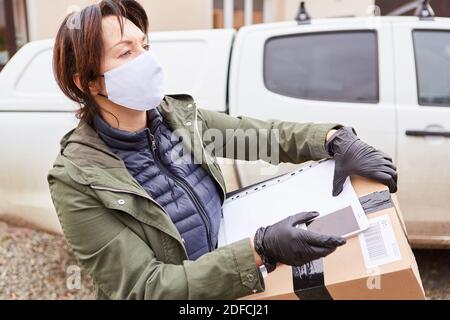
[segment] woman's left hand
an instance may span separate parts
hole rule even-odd
[[[356,175],[373,179],[389,187],[391,193],[397,192],[397,170],[390,157],[380,151],[360,140],[357,136],[353,128],[347,127],[343,127],[336,131],[331,137],[326,144],[327,152],[332,156],[335,161],[335,168],[333,186],[333,196],[337,196],[342,192],[344,183],[348,177]]]

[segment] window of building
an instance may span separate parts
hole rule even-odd
[[[7,62],[28,40],[26,4],[25,0],[0,0],[0,71]]]
[[[375,31],[347,31],[342,32],[312,33],[275,37],[268,40],[265,45],[264,60],[264,81],[267,89],[278,94],[300,99],[369,103],[375,103],[379,102],[378,77],[378,59],[377,36]]]
[[[214,0],[213,24],[214,28],[229,28],[231,27],[237,29],[245,25],[263,23],[263,14],[264,0]]]
[[[416,30],[413,34],[416,59],[416,67],[418,91],[418,96],[419,104],[423,105],[438,106],[450,106],[450,31],[420,30]]]

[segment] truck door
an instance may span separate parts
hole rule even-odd
[[[346,19],[339,20],[315,21],[309,25],[298,25],[294,22],[264,25],[241,29],[236,39],[232,62],[230,84],[230,111],[234,116],[242,115],[266,120],[275,119],[296,122],[335,122],[354,127],[361,138],[395,158],[396,135],[393,81],[392,33],[389,25],[385,23]],[[244,185],[263,180],[268,176],[262,173],[261,166],[238,164],[241,181]],[[277,174],[293,168],[289,166],[286,170],[282,169]]]
[[[450,28],[448,22],[437,21],[418,21],[393,24],[395,52],[398,123],[398,134],[399,200],[407,218],[408,230],[412,241],[422,244],[430,242],[437,244],[450,243],[450,167],[448,162],[450,158]]]

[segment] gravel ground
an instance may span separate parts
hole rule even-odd
[[[79,278],[76,277],[78,268],[76,260],[65,242],[63,236],[53,235],[29,229],[14,227],[0,221],[0,299],[70,299],[94,299],[92,279],[82,270]],[[428,299],[450,299],[450,250],[442,251],[434,250],[417,250],[415,253]]]
[[[31,299],[35,300],[42,299],[94,299],[92,280],[82,272],[79,278],[81,283],[77,286],[77,278],[73,277],[77,262],[62,236],[53,235],[25,228],[16,228],[0,222],[0,299]],[[71,290],[74,286],[79,287]]]
[[[419,267],[423,284],[427,297],[431,299],[450,300],[450,250],[413,250]]]

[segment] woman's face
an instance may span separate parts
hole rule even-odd
[[[102,22],[103,34],[103,41],[105,52],[101,67],[101,73],[103,74],[128,62],[135,58],[149,49],[149,46],[147,36],[133,23],[124,17],[124,33],[122,38],[118,19],[114,16],[109,16],[104,18]]]
[[[126,18],[123,18],[124,26],[124,32],[122,38],[119,21],[116,16],[109,16],[102,19],[103,39],[103,43],[105,51],[100,68],[101,75],[111,70],[121,66],[134,59],[147,50],[149,50],[148,38],[136,25]],[[102,92],[105,93],[106,89],[105,79],[101,77],[90,87],[91,94],[95,96],[98,103],[103,106],[107,101],[97,95]]]

